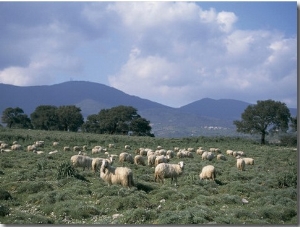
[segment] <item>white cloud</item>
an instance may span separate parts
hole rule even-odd
[[[95,2],[91,3],[81,3],[67,13],[63,13],[68,7],[68,3],[59,13],[55,10],[47,12],[40,21],[30,20],[21,23],[16,19],[9,23],[2,23],[4,30],[0,38],[0,46],[8,55],[0,54],[0,82],[18,85],[52,84],[73,78],[102,82],[102,78],[107,76],[110,85],[127,93],[168,105],[177,107],[205,97],[216,98],[233,98],[251,102],[268,98],[287,100],[296,107],[297,75],[296,70],[297,46],[296,37],[287,37],[278,31],[260,30],[242,30],[237,27],[238,16],[233,12],[217,11],[213,8],[207,10],[201,9],[201,3],[179,2]],[[92,79],[86,72],[97,75]],[[41,8],[39,15],[43,15],[45,8]],[[7,17],[16,15],[10,13]],[[111,74],[105,76],[104,72]],[[27,14],[26,18],[32,15]]]
[[[253,102],[269,97],[275,84],[278,88],[287,89],[286,85],[276,82],[288,78],[286,84],[292,85],[291,90],[296,90],[291,81],[296,81],[296,74],[290,74],[288,69],[296,69],[292,65],[296,63],[296,39],[285,40],[282,34],[261,30],[240,30],[234,27],[237,18],[233,12],[217,12],[213,9],[206,11],[201,9],[198,5],[186,3],[174,3],[166,2],[162,4],[156,3],[146,3],[141,7],[136,7],[135,2],[130,5],[120,3],[110,6],[123,20],[130,31],[127,35],[133,39],[136,48],[134,52],[138,50],[138,54],[129,53],[127,61],[118,72],[110,76],[109,80],[111,85],[128,93],[133,94],[168,105],[179,106],[206,97],[217,98],[234,98]],[[280,70],[281,76],[272,69],[278,65],[285,70]],[[186,18],[182,17],[183,13],[189,16]],[[188,26],[182,27],[180,23]]]

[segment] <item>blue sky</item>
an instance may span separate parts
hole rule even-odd
[[[0,2],[0,83],[22,86],[55,84],[71,80],[83,80],[105,84],[131,94],[173,107],[179,107],[206,97],[217,99],[228,98],[254,103],[258,100],[271,99],[284,102],[290,107],[297,107],[297,2],[209,2],[204,2]]]

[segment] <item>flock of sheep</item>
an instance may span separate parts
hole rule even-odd
[[[133,171],[129,168],[124,166],[124,161],[132,164],[153,167],[154,169],[154,181],[164,183],[164,178],[170,178],[172,183],[174,182],[176,187],[178,177],[182,175],[185,163],[181,160],[178,164],[171,164],[168,162],[176,156],[179,159],[190,158],[194,158],[194,155],[200,155],[203,161],[204,160],[212,161],[215,157],[219,160],[226,161],[227,157],[223,154],[221,152],[219,148],[211,148],[207,152],[200,146],[196,151],[194,148],[182,149],[176,147],[172,150],[166,150],[159,146],[158,145],[155,151],[149,148],[141,148],[137,149],[133,152],[128,144],[123,148],[126,150],[118,155],[109,153],[108,150],[115,148],[115,144],[109,144],[107,149],[101,146],[94,146],[91,150],[91,154],[103,153],[108,157],[104,158],[96,157],[94,158],[87,156],[88,150],[87,146],[74,146],[72,149],[67,146],[62,149],[66,152],[73,150],[73,152],[78,152],[78,154],[71,156],[70,161],[75,168],[80,167],[84,169],[90,169],[95,173],[99,173],[101,179],[102,179],[110,185],[115,184],[119,184],[125,187],[130,187],[134,186],[133,175]],[[245,171],[245,165],[254,165],[254,158],[245,157],[245,153],[241,151],[226,150],[226,155],[235,157],[237,170]],[[200,180],[205,179],[215,180],[216,176],[216,168],[212,165],[205,165],[202,169],[199,175]],[[15,150],[23,150],[22,146],[15,141],[10,147],[6,142],[0,141],[0,146],[1,152],[9,152]],[[45,153],[38,148],[44,148],[44,141],[37,141],[33,144],[27,146],[27,151],[39,154]],[[123,166],[115,167],[113,165],[116,160]],[[58,149],[47,153],[51,155],[57,153]],[[57,142],[53,142],[52,146],[56,147],[60,144]]]

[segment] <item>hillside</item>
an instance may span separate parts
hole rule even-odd
[[[33,86],[22,87],[4,84],[0,84],[0,115],[7,107],[19,107],[23,109],[26,114],[30,115],[38,105],[52,105],[56,106],[67,105],[75,105],[81,108],[82,113],[85,118],[89,115],[98,113],[101,109],[114,107],[120,105],[132,106],[137,109],[140,115],[150,120],[153,133],[158,137],[178,137],[204,135],[230,134],[235,133],[235,128],[232,122],[239,119],[245,108],[250,104],[242,101],[227,99],[216,100],[208,98],[202,99],[179,108],[174,108],[157,103],[152,101],[127,94],[117,89],[102,84],[83,81],[71,81],[53,85]],[[296,109],[291,109],[292,116],[296,116]]]

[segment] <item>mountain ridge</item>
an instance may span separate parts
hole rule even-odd
[[[51,85],[23,86],[18,86],[0,83],[0,115],[7,107],[19,107],[23,109],[26,114],[30,115],[38,105],[52,105],[56,106],[67,105],[75,105],[81,108],[82,113],[85,118],[89,115],[96,114],[102,109],[106,109],[121,105],[132,106],[137,109],[139,114],[151,122],[152,130],[156,137],[179,137],[195,135],[202,135],[205,128],[211,127],[234,130],[233,120],[239,120],[244,109],[251,104],[246,102],[232,99],[222,99],[216,100],[209,98],[201,99],[178,108],[171,107],[132,95],[106,85],[98,83],[86,81],[69,81]],[[296,113],[296,109],[290,112]]]

